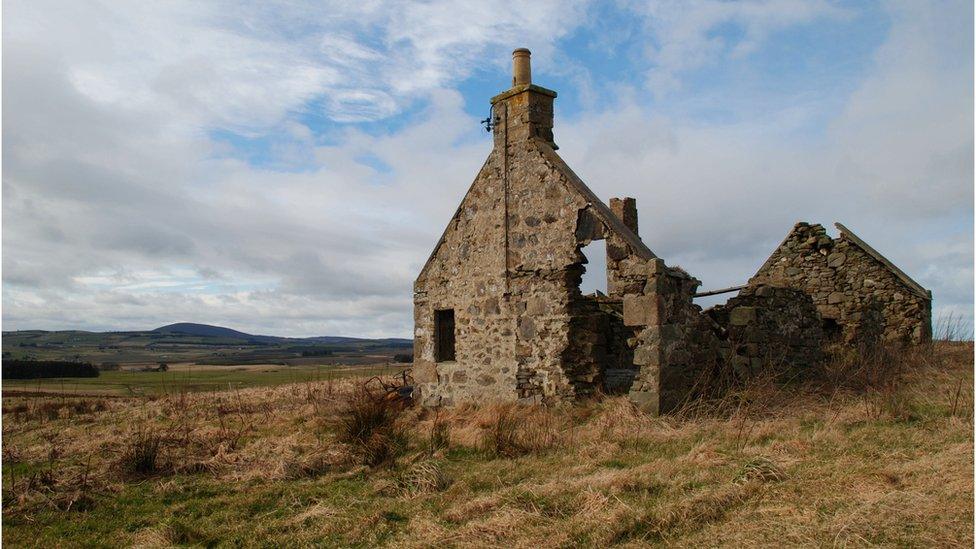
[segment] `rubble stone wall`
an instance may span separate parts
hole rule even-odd
[[[501,401],[514,399],[516,378],[515,347],[515,326],[511,304],[505,295],[504,255],[485,251],[503,249],[503,233],[497,230],[505,214],[501,187],[492,184],[500,172],[499,159],[493,155],[488,159],[448,227],[431,260],[415,284],[414,379],[424,390],[425,403],[429,405],[449,405],[457,401],[472,399]],[[435,310],[451,309],[455,311],[456,361],[437,363],[435,353]]]
[[[633,334],[633,330],[623,325],[622,301],[610,297],[582,296],[574,302],[572,314],[570,345],[567,349],[565,363],[568,375],[575,381],[577,396],[590,396],[600,392],[608,394],[625,394],[638,373],[633,361],[633,351],[626,342]]]
[[[820,316],[810,296],[802,290],[764,285],[757,285],[743,290],[725,304],[710,308],[706,313],[719,326],[728,345],[728,355],[726,359],[739,379],[747,379],[759,373],[771,370],[787,376],[813,367],[823,359],[824,336]]]
[[[839,325],[845,342],[852,343],[876,337],[879,331],[885,341],[919,343],[931,340],[931,297],[908,285],[882,261],[844,233],[836,239],[830,237],[822,225],[802,223],[797,224],[785,240],[750,281],[750,285],[763,284],[796,288],[809,294],[822,317]]]
[[[643,269],[645,282],[641,293],[629,294],[624,297],[624,325],[636,328],[635,336],[630,342],[634,352],[634,363],[641,369],[628,394],[642,408],[653,413],[664,413],[678,408],[692,391],[695,384],[707,369],[722,360],[724,344],[718,335],[713,322],[702,313],[701,308],[691,301],[700,282],[680,269],[668,267],[658,258],[645,262]],[[631,278],[637,278],[636,268],[624,272]]]
[[[922,341],[930,338],[930,295],[852,234],[831,239],[820,225],[799,224],[738,297],[706,313],[692,301],[700,282],[679,268],[669,267],[652,253],[637,236],[637,209],[633,198],[612,199],[608,208],[555,153],[552,128],[554,91],[523,83],[491,99],[494,147],[415,283],[414,380],[424,405],[448,405],[462,401],[554,402],[585,398],[600,392],[627,394],[646,410],[660,414],[679,408],[705,376],[729,362],[744,377],[772,363],[799,369],[819,361],[825,329],[835,326],[847,340],[880,339]],[[607,295],[582,296],[579,285],[587,263],[581,247],[601,238],[607,242]],[[453,310],[455,344],[454,361],[437,356],[438,310]]]
[[[625,344],[631,332],[623,327],[620,299],[601,302],[578,291],[586,257],[579,250],[592,240],[612,237],[617,221],[597,199],[580,190],[578,179],[555,154],[551,146],[551,130],[536,121],[551,115],[551,97],[531,89],[496,105],[495,147],[415,284],[415,380],[425,405],[449,404],[462,400],[560,401],[587,397],[602,388],[605,371],[627,365],[633,352]],[[456,361],[436,361],[434,316],[437,309],[454,309],[456,321]],[[621,238],[626,253],[634,254],[633,246]]]

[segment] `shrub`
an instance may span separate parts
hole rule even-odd
[[[820,366],[809,373],[809,380],[825,384],[828,388],[849,389],[860,391],[890,385],[904,372],[903,356],[897,351],[893,353],[888,349],[880,347],[833,345],[828,350],[828,357]]]
[[[939,314],[939,316],[936,321],[933,336],[933,340],[938,341],[971,341],[973,338],[973,329],[972,322],[962,315],[951,312]]]
[[[28,401],[10,405],[4,405],[3,414],[11,414],[18,420],[53,420],[74,415],[88,415],[103,411],[108,408],[107,403],[101,399],[69,399],[57,399]]]
[[[786,370],[774,359],[768,359],[764,368],[751,377],[738,377],[729,364],[732,358],[705,366],[675,415],[687,419],[706,417],[730,417],[744,409],[761,410],[786,401],[788,396],[801,387],[828,394],[841,390],[878,395],[883,394],[893,398],[900,397],[898,390],[907,372],[936,360],[926,347],[889,346],[864,344],[854,345],[835,343],[826,348],[825,358],[813,366],[800,370]]]

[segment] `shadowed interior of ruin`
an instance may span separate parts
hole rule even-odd
[[[606,294],[608,272],[602,257],[591,261],[586,252],[605,252],[606,247],[592,245],[597,242],[606,243],[602,238],[587,242],[582,242],[578,248],[579,262],[573,264],[567,269],[570,295],[570,344],[566,350],[566,361],[579,367],[574,376],[577,394],[581,396],[592,396],[597,390],[607,394],[627,394],[638,371],[633,362],[633,351],[626,342],[633,336],[633,330],[623,324],[623,296]],[[603,277],[602,283],[603,291],[598,288],[594,292],[583,294],[583,276],[587,274],[592,265],[595,277]]]

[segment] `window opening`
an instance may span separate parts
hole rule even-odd
[[[598,291],[607,296],[608,281],[607,276],[606,251],[606,240],[594,240],[580,250],[587,259],[584,272],[580,286],[580,292],[584,295],[588,295]]]
[[[455,361],[455,315],[453,309],[435,311],[436,354],[436,362]]]

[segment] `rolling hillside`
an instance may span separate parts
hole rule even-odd
[[[250,334],[224,327],[193,323],[177,323],[146,331],[97,332],[31,330],[3,332],[2,349],[4,358],[47,360],[77,360],[102,364],[150,364],[160,362],[182,362],[223,365],[244,364],[349,364],[390,361],[397,354],[410,354],[412,340],[395,338],[373,339],[332,336],[293,338]]]

